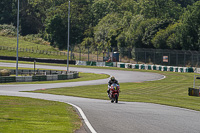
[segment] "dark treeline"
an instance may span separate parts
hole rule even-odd
[[[71,0],[70,43],[71,46],[81,45],[87,47],[123,47],[150,48],[169,49],[200,50],[200,0]],[[64,0],[22,0],[20,3],[20,35],[35,34],[40,34],[42,37],[50,42],[52,46],[62,49],[66,49],[67,44],[68,1]],[[0,24],[11,24],[16,25],[17,13],[17,0],[1,0],[0,5]]]

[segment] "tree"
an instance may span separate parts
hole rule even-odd
[[[146,46],[150,48],[154,47],[152,41],[152,40],[155,36],[157,33],[158,32],[163,29],[167,28],[172,22],[171,20],[158,20],[157,22],[153,24],[148,26],[145,30],[144,37],[143,35],[142,41]]]
[[[113,13],[117,11],[117,7],[116,3],[112,0],[113,1],[109,0],[94,0],[94,4],[93,2],[91,9],[94,16],[94,20],[95,18],[94,22],[95,26],[99,21],[100,23],[100,20],[108,14],[113,12]]]
[[[180,41],[180,43],[183,49],[190,50],[199,50],[200,48],[199,38],[200,22],[200,1],[199,1],[195,3],[191,6],[188,6],[187,10],[186,11],[181,18],[182,25],[179,29],[176,34],[178,37]]]
[[[51,43],[50,44],[55,47],[58,47],[59,49],[63,49],[65,48],[66,50],[67,46],[68,45],[64,45],[67,44],[67,28],[65,23],[63,23],[63,20],[61,16],[59,15],[55,15],[54,17],[50,19],[46,27],[46,31],[48,34],[48,39]]]
[[[117,47],[116,37],[120,34],[121,30],[121,28],[119,24],[120,16],[118,13],[112,13],[107,15],[98,23],[98,24],[95,28],[94,35],[95,43],[99,45],[99,47],[107,47],[111,46],[113,47]]]
[[[175,49],[180,49],[180,45],[179,45],[176,43],[174,34],[180,25],[179,23],[177,23],[169,25],[166,29],[162,29],[157,32],[155,36],[152,40],[153,45],[155,48],[162,49],[170,49],[168,48]]]
[[[16,18],[17,12],[17,0],[1,0],[0,3],[0,24],[9,24],[14,23],[16,26],[16,20],[17,16]]]
[[[182,7],[188,7],[186,6],[191,5],[197,1],[199,0],[172,0],[175,2],[181,4]]]
[[[73,0],[75,1],[71,2],[70,24],[70,46],[71,48],[78,44],[80,44],[86,36],[85,35],[84,33],[88,28],[89,30],[91,14],[88,7],[89,3],[89,1],[81,0]],[[68,29],[68,2],[56,7],[56,9],[52,9],[49,13],[49,14],[46,20],[47,26],[46,28],[47,34],[46,36],[50,37],[51,42],[55,44],[51,44],[54,45],[55,45],[61,49],[66,48],[66,37],[68,36],[66,31],[64,31]],[[51,29],[54,29],[54,32],[49,32],[51,28],[51,23],[55,24],[53,28]],[[63,34],[62,35],[61,37],[57,37],[58,36],[53,33]],[[61,26],[66,29],[55,28]],[[57,21],[61,23],[60,24],[58,23],[57,22]],[[56,24],[55,22],[56,20]]]
[[[120,23],[123,29],[123,30],[120,35],[116,38],[118,42],[118,47],[134,47],[134,36],[136,33],[136,31],[140,24],[144,19],[145,18],[141,15],[139,15],[133,16],[132,13],[128,12],[125,12],[123,16],[123,19],[121,19]]]
[[[172,18],[174,19],[178,19],[181,14],[182,10],[182,9],[179,4],[174,2],[171,0],[139,0],[139,4],[140,4],[141,11],[140,11],[142,15],[144,15],[145,18],[152,18],[152,17],[164,19]]]

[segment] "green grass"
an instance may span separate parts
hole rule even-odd
[[[200,97],[196,97],[188,96],[188,87],[192,87],[193,83],[193,77],[194,73],[182,73],[166,72],[154,71],[153,72],[165,75],[166,77],[165,79],[157,81],[153,81],[138,83],[120,83],[121,91],[119,99],[120,101],[139,102],[144,102],[160,104],[168,105],[191,109],[200,111]],[[73,96],[90,98],[99,99],[108,99],[106,92],[107,88],[107,84],[103,85],[89,86],[71,87],[59,88],[44,90],[38,90],[33,92],[46,93],[61,95],[66,95]]]
[[[56,59],[65,59],[66,61],[67,57],[65,54],[65,56],[63,55],[57,55],[43,54],[36,53],[24,52],[19,52],[19,55],[17,56],[22,57],[26,57],[37,58],[41,58]],[[16,51],[2,50],[0,50],[0,56],[9,56],[16,57]]]
[[[22,39],[19,39],[19,55],[17,56],[21,57],[25,57],[40,58],[57,59],[67,59],[67,55],[59,55],[43,54],[38,52],[38,53],[26,52],[26,49],[35,50],[46,51],[58,51],[58,50],[49,45],[43,45],[26,41]],[[17,48],[16,47],[16,40],[18,40],[14,37],[10,37],[0,36],[0,46],[11,47]],[[0,56],[14,56],[15,58],[16,54],[16,50],[7,50],[3,49],[5,50],[0,50]],[[21,52],[20,49],[24,49],[24,52]]]
[[[43,50],[52,51],[56,51],[54,48],[48,45],[43,45],[30,42],[26,41],[22,39],[19,39],[19,48],[32,49],[32,47],[35,51],[36,49]],[[16,47],[17,43],[17,38],[15,37],[10,37],[0,36],[0,46],[12,47]]]
[[[72,106],[65,104],[66,103],[57,102],[42,100],[27,98],[12,97],[6,96],[0,96],[0,132],[3,133],[21,133],[25,132],[44,133],[50,132],[55,133],[59,133],[63,132],[68,133],[72,133],[76,130],[80,128],[81,124],[81,121]]]

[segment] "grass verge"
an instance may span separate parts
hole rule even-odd
[[[44,54],[37,53],[25,52],[19,52],[19,55],[17,56],[22,57],[26,57],[37,58],[41,58],[56,59],[65,59],[66,61],[67,56],[65,55],[66,56],[62,55],[58,55]],[[2,50],[0,50],[0,56],[6,56],[4,55],[9,56],[15,57],[16,55],[16,51]]]
[[[49,45],[44,45],[31,42],[23,40],[24,39],[19,38],[19,48],[29,49],[40,50],[55,51],[56,51],[56,49]],[[0,46],[12,47],[16,47],[16,45],[17,37],[12,37],[0,36]]]
[[[156,81],[152,81],[137,83],[120,83],[121,91],[119,99],[120,101],[139,102],[143,102],[160,104],[173,106],[191,109],[200,111],[200,97],[196,97],[188,96],[188,87],[192,87],[194,73],[180,73],[168,72],[152,71],[166,76],[166,78],[162,80]],[[107,84],[103,85],[89,86],[71,87],[59,88],[44,90],[38,90],[33,92],[43,93],[47,93],[61,95],[66,95],[73,96],[90,98],[99,99],[108,99],[106,92],[107,88]]]
[[[26,132],[44,133],[45,132],[62,132],[73,133],[73,132],[81,127],[81,122],[78,115],[77,114],[73,108],[73,107],[64,103],[49,101],[36,99],[26,98],[14,97],[4,96],[0,96],[0,132],[4,133],[19,132],[21,133]]]

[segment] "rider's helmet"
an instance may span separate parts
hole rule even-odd
[[[111,81],[114,81],[115,79],[115,77],[113,75],[111,78]]]

